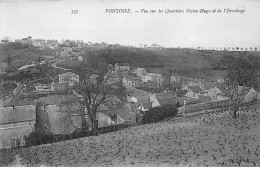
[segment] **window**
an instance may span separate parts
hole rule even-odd
[[[29,125],[31,125],[31,121],[29,121]]]

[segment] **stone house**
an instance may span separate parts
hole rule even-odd
[[[197,83],[197,85],[204,91],[202,92],[206,92],[208,94],[209,91],[218,86],[218,84],[213,82],[206,82],[204,83]]]
[[[170,79],[170,83],[180,83],[181,81],[181,76],[179,74],[175,73],[173,74],[172,74]]]
[[[117,118],[117,122],[116,122],[117,124],[129,122],[136,122],[136,119],[137,115],[133,108],[132,107],[130,103],[124,103],[124,104],[120,106],[116,112]]]
[[[151,96],[150,97],[150,102],[152,102],[156,100],[167,98],[173,97],[177,97],[177,93],[173,92],[164,92],[160,93],[155,93]]]
[[[138,77],[142,77],[146,75],[147,75],[147,71],[143,68],[139,68],[139,66],[135,71],[134,69],[134,74],[135,72]]]
[[[213,99],[211,100],[218,100],[218,95],[220,100],[221,98],[219,97],[224,95],[222,91],[221,91],[219,87],[215,86],[217,87],[212,88],[208,91],[208,95]]]
[[[162,86],[164,82],[164,78],[161,74],[153,73],[147,73],[146,75],[142,76],[142,81],[145,82],[149,82],[149,81],[153,83],[153,85],[158,86]]]
[[[196,85],[194,86],[188,86],[188,91],[185,96],[189,98],[194,98],[198,99],[199,96],[201,91],[203,90],[198,86]]]
[[[138,109],[139,110],[141,114],[145,114],[145,112],[146,112],[150,109],[152,108],[152,102],[146,102],[148,103],[143,103],[139,104]]]
[[[129,91],[129,92],[127,96],[127,101],[129,102],[140,103],[138,104],[142,103],[145,103],[150,102],[150,98],[152,95],[152,93],[139,89],[134,88],[130,90]]]
[[[130,75],[126,75],[122,78],[124,79],[122,80],[125,87],[139,87],[141,85],[141,81],[138,77],[134,77]]]
[[[177,101],[177,97],[167,97],[169,98],[155,99],[152,103],[152,107],[155,107],[167,105],[176,105]]]
[[[116,63],[115,66],[115,71],[125,71],[126,72],[130,70],[130,66],[129,63]]]
[[[24,106],[20,106],[8,107],[0,108],[0,148],[8,148],[22,146],[25,144],[24,137],[35,131],[36,117],[36,107],[32,105],[26,105]]]
[[[76,74],[71,72],[65,72],[67,73],[59,74],[58,78],[59,76],[59,83],[69,83],[70,87],[71,86],[76,83],[79,83],[79,75]]]

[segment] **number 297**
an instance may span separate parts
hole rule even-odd
[[[78,14],[78,10],[71,10],[71,14]]]

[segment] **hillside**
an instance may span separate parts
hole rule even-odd
[[[137,67],[137,66],[146,67],[162,67],[169,66],[174,68],[175,69],[181,69],[190,68],[188,69],[196,68],[194,69],[209,68],[210,64],[207,57],[201,55],[199,52],[195,51],[186,51],[177,49],[161,50],[150,49],[146,49],[130,48],[122,47],[118,49],[112,49],[111,52],[111,57],[106,59],[110,63],[115,64],[115,62],[129,62],[132,66]]]
[[[129,63],[133,67],[158,68],[166,68],[166,71],[169,67],[174,70],[184,70],[188,69],[189,70],[209,68],[216,68],[223,57],[223,56],[234,55],[237,53],[235,52],[230,52],[216,51],[209,53],[200,52],[196,50],[180,49],[169,49],[165,50],[147,49],[136,48],[122,47],[117,48],[107,49],[86,49],[84,54],[81,56],[86,59],[88,56],[94,54],[101,56],[105,59],[107,63],[113,64],[120,62],[125,62]],[[57,66],[68,68],[74,67],[76,62],[70,61],[63,61]],[[260,52],[246,52],[244,56],[251,54],[259,56]]]
[[[15,55],[20,53],[21,52],[27,48],[23,49],[16,49],[12,48],[11,50],[7,48],[5,47],[7,46],[0,45],[0,63],[6,62],[7,57],[10,53],[10,56],[15,56]]]
[[[259,109],[257,113],[241,111],[238,119],[234,120],[230,115],[225,112],[219,113],[213,113],[205,115],[200,115],[157,123],[133,127],[119,131],[91,137],[51,144],[28,148],[18,149],[0,153],[0,166],[260,166],[260,123]]]
[[[44,59],[41,57],[45,54],[54,53],[50,49],[43,51],[39,49],[37,48],[39,47],[29,46],[19,46],[19,48],[15,46],[10,46],[8,49],[6,46],[0,45],[0,63],[7,62],[7,59],[10,54],[11,60],[11,66],[17,68],[27,64],[31,64],[33,61],[37,61],[40,59]]]
[[[103,49],[91,47],[85,48],[85,52],[82,56],[86,58],[90,55],[95,54],[100,55],[109,63],[114,65],[117,62],[126,62],[130,63],[134,67],[143,67],[147,68],[158,67],[167,67],[176,70],[190,69],[189,70],[195,69],[212,68],[216,67],[219,63],[223,56],[234,55],[236,52],[215,51],[211,53],[203,52],[195,50],[183,49],[167,49],[163,50],[123,47],[107,49],[101,48]],[[29,64],[33,61],[39,60],[43,55],[55,55],[55,50],[47,49],[42,51],[37,48],[32,46],[28,47],[18,46],[11,46],[9,49],[2,45],[0,45],[0,63],[6,62],[7,57],[10,53],[12,60],[12,66],[21,66],[27,64]],[[69,62],[67,61],[59,63],[59,64],[68,68],[76,65],[74,61]],[[245,52],[245,56],[248,56],[250,54],[260,57],[260,52]]]

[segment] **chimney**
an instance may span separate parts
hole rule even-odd
[[[0,108],[3,107],[4,107],[4,102],[2,101],[4,101],[2,97],[0,99]]]

